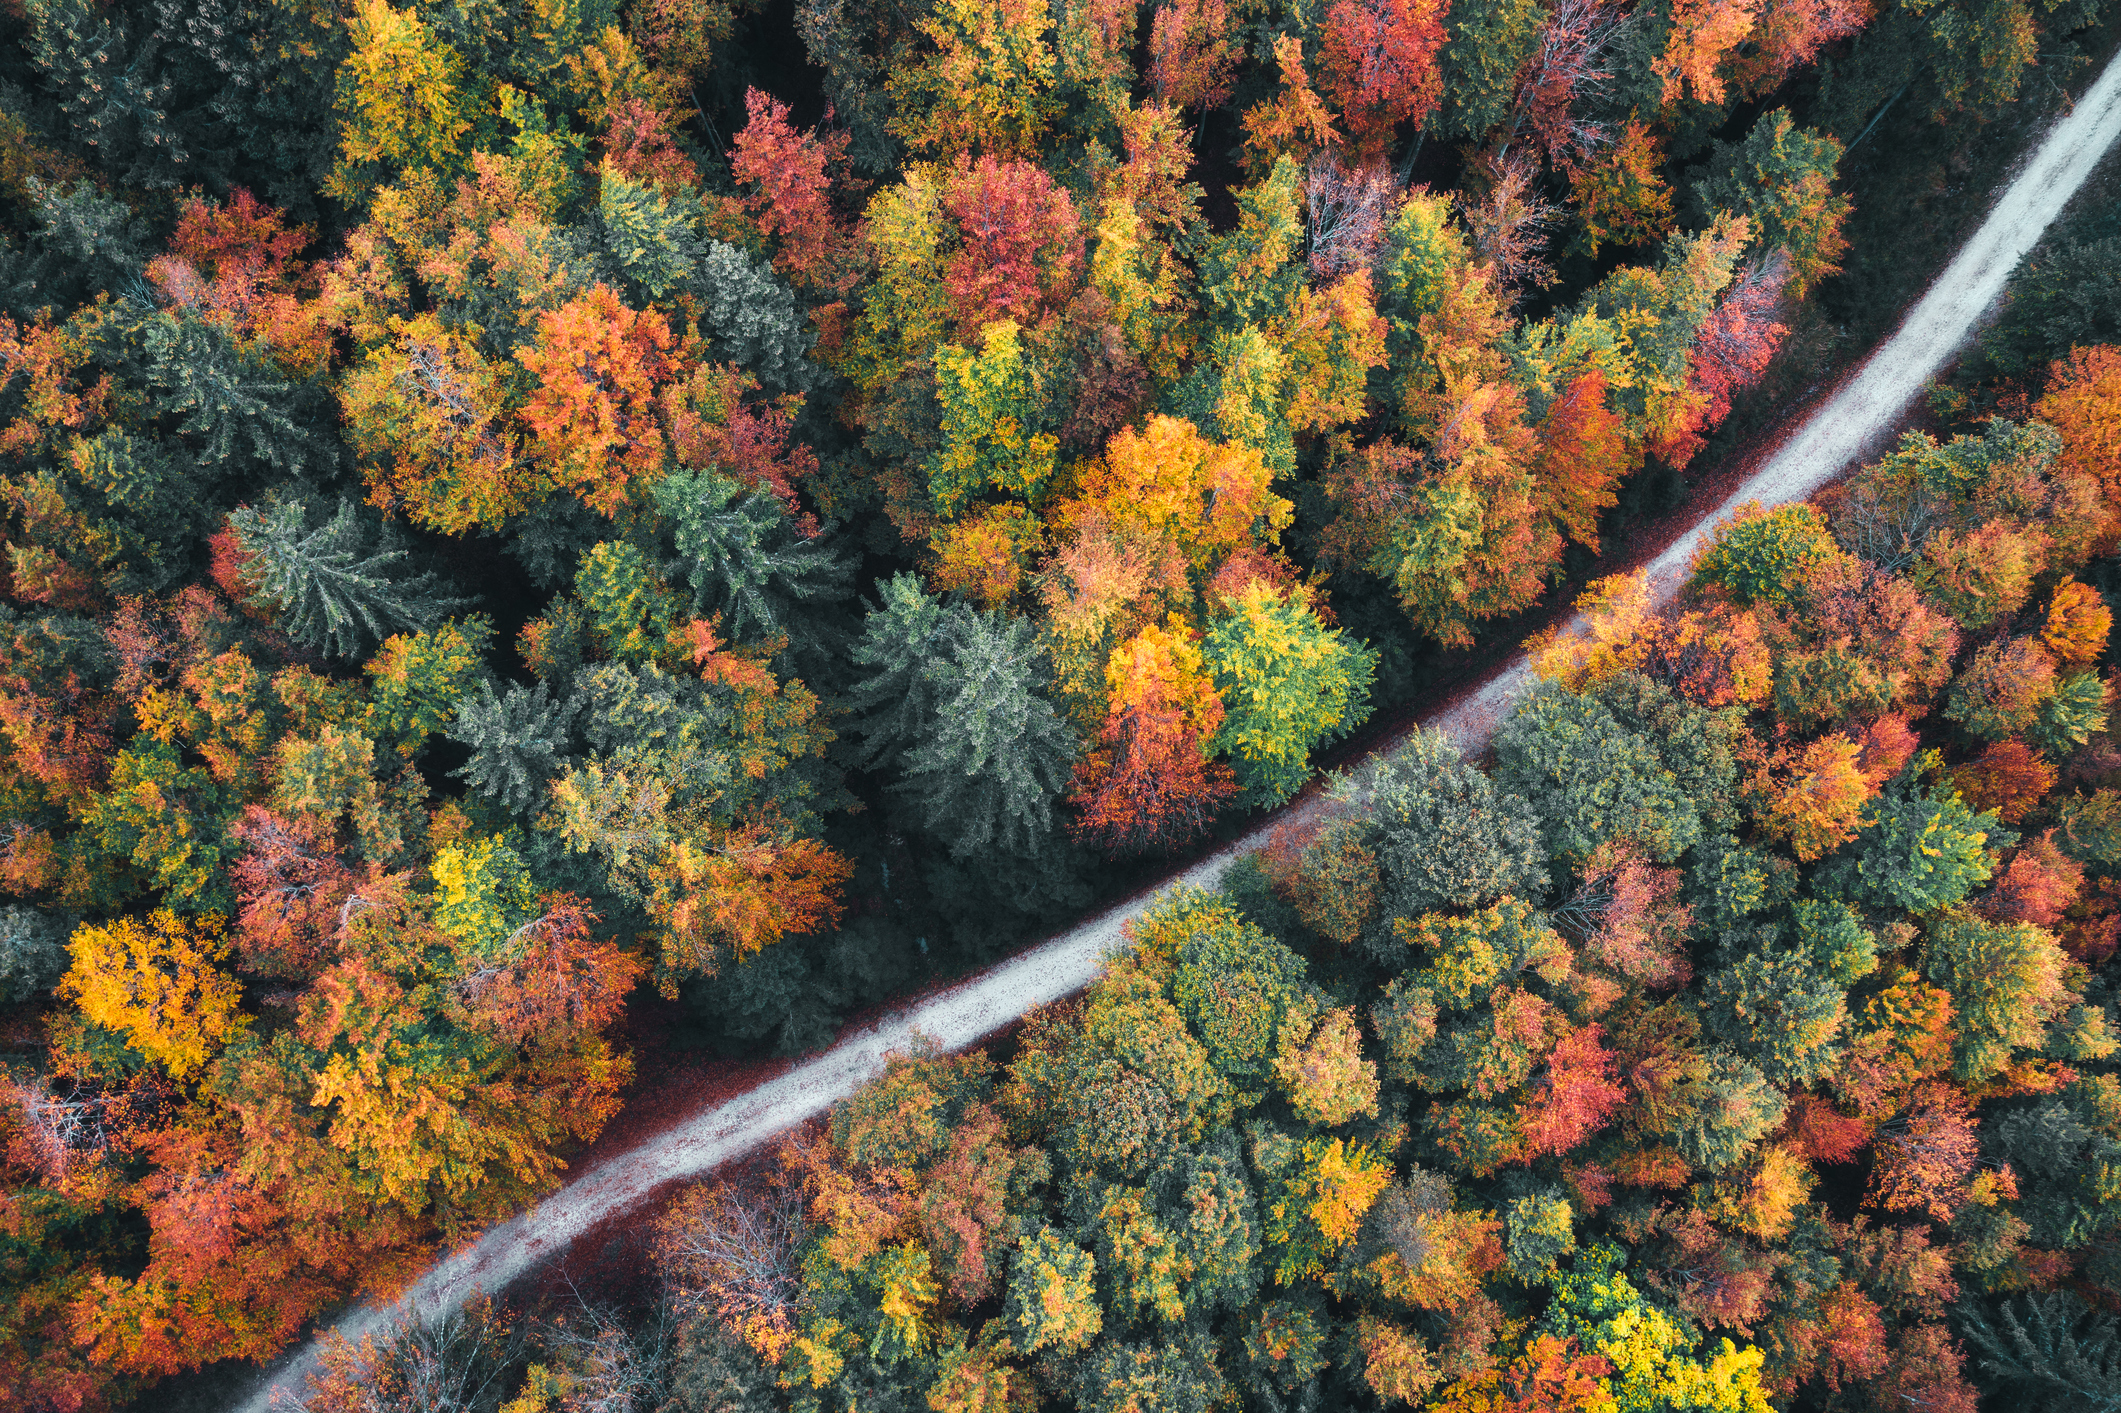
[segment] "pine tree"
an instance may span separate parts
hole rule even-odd
[[[2112,1314],[2087,1308],[2080,1298],[2064,1290],[2023,1297],[2023,1319],[2008,1300],[1998,1307],[1993,1325],[1975,1304],[1960,1307],[1960,1326],[1984,1370],[2028,1394],[2037,1393],[2043,1406],[2072,1413],[2105,1413],[2121,1406],[2121,1333]]]
[[[916,580],[902,573],[884,586],[884,603],[873,611],[852,656],[872,674],[853,693],[870,764],[890,764],[902,778],[894,787],[918,803],[924,828],[948,844],[954,856],[963,858],[991,845],[1020,853],[1035,852],[1051,826],[1052,804],[1066,784],[1078,746],[1067,726],[1037,689],[1044,653],[1030,624],[956,604],[945,606],[923,594]]]
[[[306,507],[295,499],[269,504],[263,511],[240,506],[229,521],[246,561],[244,576],[260,587],[250,602],[275,611],[281,627],[299,641],[335,657],[354,658],[379,641],[401,631],[422,631],[462,601],[444,596],[434,574],[394,578],[390,570],[408,556],[406,551],[374,544],[351,502],[343,499],[331,519],[316,531],[306,530]]]
[[[766,388],[787,391],[805,391],[812,385],[816,374],[805,358],[811,341],[796,310],[792,290],[771,271],[726,242],[711,241],[699,262],[697,278],[707,296],[709,307],[706,323],[713,333],[716,355],[755,374]]]
[[[465,696],[450,736],[473,749],[471,761],[453,773],[481,793],[519,814],[529,814],[540,801],[568,746],[581,703],[579,697],[554,702],[544,682],[531,689],[512,683],[505,696],[496,693],[490,679],[480,679],[477,696]]]
[[[671,523],[678,557],[670,572],[692,586],[692,613],[721,615],[727,634],[736,641],[749,642],[786,629],[796,606],[830,599],[843,590],[848,565],[820,540],[799,538],[780,500],[765,489],[750,490],[714,471],[680,471],[665,477],[652,491],[656,506]]]

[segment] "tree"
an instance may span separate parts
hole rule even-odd
[[[366,1334],[358,1346],[335,1334],[320,1357],[321,1370],[310,1375],[302,1406],[317,1413],[410,1413],[427,1409],[474,1410],[497,1405],[524,1351],[523,1333],[483,1298],[468,1306],[449,1306],[430,1316],[395,1320],[385,1328],[381,1340]]]
[[[1693,566],[1694,584],[1719,587],[1740,603],[1789,607],[1809,577],[1839,555],[1823,514],[1804,502],[1765,510],[1754,502],[1740,508],[1699,554]]]
[[[490,680],[481,678],[476,694],[466,693],[448,735],[473,749],[471,759],[454,773],[468,782],[475,790],[518,814],[529,814],[542,801],[570,741],[580,704],[574,699],[555,701],[544,682],[530,689],[512,683],[504,696],[496,693]]]
[[[1046,1226],[1020,1248],[1014,1263],[1007,1293],[1008,1318],[1027,1354],[1049,1347],[1070,1351],[1082,1348],[1101,1331],[1103,1321],[1094,1290],[1095,1258]]]
[[[1655,862],[1671,862],[1701,837],[1701,800],[1689,798],[1649,737],[1627,727],[1599,700],[1546,687],[1523,704],[1496,737],[1498,787],[1527,802],[1540,820],[1549,857],[1583,860],[1602,844],[1622,840],[1635,841]]]
[[[1795,126],[1786,108],[1762,114],[1741,144],[1717,143],[1709,162],[1709,174],[1695,185],[1698,197],[1708,210],[1746,217],[1755,239],[1768,249],[1783,251],[1789,260],[1789,292],[1800,299],[1822,278],[1836,271],[1847,243],[1840,230],[1850,209],[1849,197],[1833,195],[1829,187],[1843,148],[1835,139]]]
[[[1351,137],[1370,149],[1383,149],[1393,129],[1405,120],[1421,120],[1436,108],[1443,96],[1438,57],[1446,38],[1443,7],[1416,0],[1337,0],[1326,12],[1321,50],[1321,71],[1325,94],[1344,116]]]
[[[1205,577],[1216,565],[1251,547],[1273,543],[1293,519],[1293,505],[1270,491],[1272,472],[1258,451],[1241,444],[1212,441],[1186,420],[1158,415],[1150,417],[1142,430],[1124,427],[1114,435],[1101,458],[1080,470],[1079,498],[1069,512],[1079,518],[1093,511],[1115,528],[1136,529],[1176,548],[1196,575]]]
[[[1223,0],[1167,0],[1155,12],[1150,35],[1148,81],[1157,99],[1179,109],[1213,109],[1227,97],[1239,47],[1231,42],[1229,17]]]
[[[18,902],[0,907],[0,1005],[32,1005],[48,995],[70,967],[67,946],[68,925],[62,917]]]
[[[1521,76],[1538,54],[1542,29],[1549,19],[1539,6],[1517,0],[1476,0],[1472,3],[1453,3],[1448,10],[1449,43],[1442,52],[1443,107],[1437,133],[1477,142],[1511,115]]]
[[[1041,492],[1056,468],[1057,438],[1047,429],[1049,419],[1035,369],[1022,347],[1020,327],[1011,319],[986,325],[978,352],[953,344],[937,348],[934,358],[938,398],[942,411],[942,444],[924,467],[934,512],[946,518],[957,516],[971,497],[992,489],[1029,499]]]
[[[453,167],[461,139],[472,126],[464,111],[462,58],[416,14],[392,9],[386,0],[362,0],[350,20],[351,52],[339,68],[335,102],[345,119],[340,128],[340,161],[327,188],[343,199],[365,204],[369,182],[381,169],[413,167]]]
[[[2014,1051],[2039,1048],[2046,1040],[2049,1024],[2076,998],[2066,987],[2063,973],[2070,962],[2050,934],[2026,922],[1993,924],[1962,914],[1946,916],[1930,927],[1923,959],[1925,975],[1950,992],[1959,1023],[1953,1062],[1953,1075],[1966,1083],[1985,1079],[2006,1068]]]
[[[2121,419],[2121,346],[2075,347],[2051,364],[2047,391],[2034,408],[2035,415],[2061,432],[2063,445],[2057,468],[2096,479],[2106,490],[2105,505],[2113,506],[2117,458],[2121,458],[2121,434],[2115,430]],[[2101,544],[2110,544],[2121,537],[2121,518],[2110,510],[2101,530]],[[2063,590],[2058,588],[2056,604],[2062,603]]]
[[[2054,591],[2039,642],[2061,666],[2081,668],[2094,664],[2102,657],[2112,628],[2112,614],[2096,590],[2066,576]]]
[[[472,339],[446,328],[431,314],[407,320],[388,342],[372,349],[341,383],[340,398],[349,426],[349,439],[364,461],[371,499],[385,511],[402,508],[414,522],[448,533],[496,522],[528,505],[536,486],[530,467],[519,461],[516,442],[504,418],[508,372],[485,356]]]
[[[1543,864],[1536,819],[1520,796],[1500,789],[1440,734],[1422,731],[1374,769],[1367,783],[1378,870],[1381,878],[1380,903],[1383,916],[1415,918],[1439,909],[1462,909],[1483,906],[1505,896],[1528,893],[1535,887]]]
[[[2090,1308],[2072,1293],[2060,1291],[2023,1297],[2020,1309],[2007,1299],[1996,1308],[1994,1324],[1979,1306],[1967,1308],[1960,1323],[1984,1370],[2017,1389],[2067,1408],[2097,1408],[2121,1397],[2121,1339],[2112,1316]]]
[[[846,564],[819,540],[800,537],[777,497],[759,488],[746,491],[739,483],[711,470],[676,470],[655,484],[652,501],[670,524],[677,556],[672,569],[692,587],[691,614],[713,614],[734,641],[757,641],[796,627],[799,608],[840,591]]]
[[[1360,1035],[1352,1007],[1326,1012],[1313,1031],[1309,1024],[1284,1026],[1274,1072],[1301,1122],[1317,1127],[1338,1127],[1361,1115],[1376,1116],[1379,1088],[1376,1066],[1360,1056]]]
[[[1704,986],[1707,1025],[1760,1068],[1770,1083],[1795,1088],[1817,1081],[1835,1066],[1841,1054],[1836,1043],[1847,1022],[1844,991],[1804,954],[1789,951],[1757,950],[1709,974]]]
[[[910,574],[889,580],[854,649],[854,661],[871,671],[854,695],[870,762],[892,766],[901,777],[895,787],[916,801],[923,824],[961,858],[991,844],[1021,853],[1035,852],[1050,825],[1051,803],[1065,783],[1077,749],[1071,733],[1034,686],[1042,651],[1027,624],[956,605],[946,607],[924,594]]]
[[[768,388],[783,393],[800,393],[812,387],[815,373],[806,360],[811,340],[796,309],[793,293],[768,267],[727,241],[708,241],[699,261],[697,282],[707,298],[705,326],[712,334],[712,356],[750,372]]]
[[[1871,783],[1860,768],[1861,747],[1843,735],[1829,734],[1809,743],[1791,764],[1789,777],[1770,786],[1768,798],[1757,818],[1762,827],[1787,839],[1798,860],[1809,863],[1854,838],[1863,808],[1873,794]]]
[[[144,922],[124,917],[105,925],[83,924],[68,942],[73,963],[59,984],[59,994],[78,1003],[83,1015],[96,1024],[124,1034],[135,1050],[179,1080],[204,1067],[216,1050],[246,1024],[238,1010],[241,988],[235,979],[217,966],[228,956],[220,919],[210,913],[187,922],[166,909],[151,913]]]
[[[417,634],[397,634],[385,641],[364,667],[372,681],[368,729],[409,755],[430,735],[445,730],[455,721],[460,700],[483,671],[482,659],[493,632],[489,621],[479,614],[460,620],[454,619]]]
[[[1872,1143],[1875,1161],[1867,1199],[1888,1211],[1925,1211],[1938,1220],[1946,1220],[1964,1199],[1963,1185],[1978,1161],[1980,1149],[1972,1107],[1962,1092],[1944,1083],[1923,1083],[1913,1091],[1903,1112],[1879,1128]]]
[[[1231,758],[1239,781],[1254,799],[1271,803],[1285,799],[1302,784],[1312,749],[1351,730],[1368,716],[1367,695],[1376,662],[1376,653],[1324,625],[1301,593],[1277,594],[1269,585],[1255,582],[1208,631],[1202,655],[1226,708],[1225,722],[1212,740],[1212,749]]]
[[[2022,639],[1998,639],[1980,647],[1952,684],[1944,715],[1979,737],[1994,741],[2020,735],[2035,726],[2042,702],[2055,691],[2055,662],[2033,639]]]
[[[1792,267],[1788,255],[1778,248],[1750,264],[1729,286],[1715,312],[1702,324],[1692,352],[1688,386],[1707,398],[1702,417],[1706,426],[1715,427],[1728,416],[1735,396],[1760,381],[1788,329],[1773,320],[1790,283]]]
[[[729,155],[733,175],[748,186],[744,206],[763,231],[777,240],[776,265],[790,278],[812,288],[833,287],[844,277],[840,266],[848,238],[832,208],[829,166],[844,159],[851,134],[797,133],[789,121],[788,105],[754,88],[746,88],[747,121]]]
[[[1943,791],[1904,777],[1887,786],[1864,814],[1855,844],[1854,868],[1845,874],[1854,899],[1924,914],[1952,907],[1991,876],[1993,865],[1986,845],[2001,829],[1994,816],[1969,810],[1955,791]]]
[[[663,470],[666,440],[656,412],[656,396],[679,372],[670,330],[660,313],[627,309],[609,287],[598,283],[585,294],[538,318],[537,341],[517,358],[539,382],[519,414],[535,438],[531,443],[559,486],[576,491],[587,504],[607,516],[614,513]]]
[[[1673,7],[1663,53],[1651,64],[1652,72],[1662,79],[1661,102],[1669,107],[1688,97],[1701,104],[1720,104],[1725,98],[1725,84],[1721,71],[1726,57],[1750,35],[1760,8],[1760,0],[1677,0]]]
[[[1046,39],[1051,14],[1045,0],[1008,0],[998,7],[965,0],[947,0],[915,26],[935,49],[892,73],[886,81],[896,111],[889,128],[916,150],[949,153],[968,150],[1007,153],[1031,151],[1061,104],[1054,94],[1056,59]]]
[[[2055,785],[2055,769],[2021,741],[2008,740],[1991,743],[1979,757],[1953,771],[1953,781],[1975,807],[1994,812],[2004,824],[2018,824]]]
[[[1190,842],[1209,826],[1219,805],[1237,789],[1230,767],[1207,758],[1207,745],[1222,724],[1224,710],[1204,672],[1198,647],[1184,631],[1167,631],[1151,624],[1113,654],[1106,667],[1112,702],[1094,750],[1079,759],[1070,792],[1081,812],[1075,831],[1115,853],[1174,847]]]
[[[398,630],[420,631],[461,601],[443,596],[432,573],[409,577],[389,571],[408,556],[405,550],[374,545],[349,501],[342,499],[336,513],[319,529],[307,532],[305,507],[298,501],[275,502],[262,512],[241,506],[230,515],[230,525],[244,559],[243,577],[257,588],[252,603],[273,610],[280,625],[298,641],[337,657],[354,657]]]
[[[1669,235],[1674,221],[1670,190],[1659,173],[1664,164],[1660,141],[1649,126],[1634,118],[1626,120],[1614,142],[1570,174],[1578,217],[1584,226],[1575,244],[1593,258],[1602,244],[1641,246]]]
[[[1616,488],[1637,465],[1637,451],[1629,444],[1621,417],[1607,405],[1607,381],[1603,371],[1594,367],[1576,375],[1553,400],[1539,426],[1539,457],[1534,469],[1541,508],[1561,534],[1594,552],[1600,548],[1598,522],[1602,513],[1617,504]]]

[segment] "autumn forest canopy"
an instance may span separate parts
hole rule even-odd
[[[62,1413],[141,1408],[290,1343],[547,1193],[630,1100],[643,1045],[749,1060],[818,1048],[858,1009],[1004,956],[1290,798],[1366,722],[1419,701],[1451,652],[1523,639],[1529,613],[1580,593],[1586,626],[1529,643],[1542,682],[1477,760],[1426,734],[1339,784],[1327,813],[1132,924],[1133,950],[1092,988],[976,1055],[910,1054],[818,1125],[658,1210],[625,1292],[507,1293],[329,1351],[302,1404],[316,1413],[1290,1413],[1411,1406],[1467,1413],[2121,1407],[2121,999],[2103,973],[2121,940],[2121,747],[2109,716],[2121,539],[2121,203],[2101,187],[2017,270],[2001,313],[1892,451],[1808,505],[1749,509],[1717,532],[1675,607],[1597,566],[1787,400],[1925,279],[1914,237],[1979,215],[1972,151],[2008,152],[2115,37],[2094,0],[4,0],[0,67],[0,1408]]]

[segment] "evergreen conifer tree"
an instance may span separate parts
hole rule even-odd
[[[843,584],[847,565],[817,540],[797,537],[779,501],[765,489],[746,490],[737,482],[713,472],[680,470],[659,481],[653,492],[657,506],[672,522],[679,557],[671,572],[693,587],[692,613],[719,613],[732,639],[749,641],[783,629],[794,605],[830,598]]]
[[[297,640],[336,657],[356,657],[369,645],[398,631],[424,629],[459,602],[444,596],[431,573],[395,580],[389,571],[406,557],[406,550],[372,546],[352,504],[343,499],[332,519],[316,531],[307,530],[305,509],[298,500],[269,504],[263,511],[243,506],[231,514],[231,524],[242,551],[250,558],[243,572],[260,587],[250,602],[276,611],[280,625]]]
[[[543,797],[546,786],[565,753],[582,702],[578,697],[556,702],[543,682],[530,689],[512,683],[505,695],[496,693],[491,680],[481,679],[476,696],[466,695],[450,735],[473,749],[471,761],[453,773],[476,790],[518,814],[529,814]]]
[[[791,289],[769,270],[726,242],[711,241],[699,263],[698,278],[710,301],[707,322],[713,333],[716,355],[754,373],[767,388],[802,392],[812,386],[814,371],[805,359],[810,340],[804,332]]]
[[[1078,746],[1060,717],[1036,688],[1043,652],[1030,625],[998,613],[980,613],[962,604],[944,605],[923,593],[914,577],[902,574],[889,581],[852,655],[870,673],[854,694],[870,764],[893,767],[902,778],[894,787],[918,803],[922,825],[961,859],[989,846],[1021,853],[1034,852],[1051,825],[1052,802],[1064,786]]]

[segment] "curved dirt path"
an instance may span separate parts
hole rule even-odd
[[[1087,988],[1109,955],[1123,947],[1122,927],[1174,886],[1214,887],[1238,856],[1262,845],[1275,827],[1316,814],[1322,799],[1315,793],[1154,890],[851,1036],[787,1072],[592,1168],[538,1204],[440,1262],[394,1306],[364,1308],[340,1321],[337,1331],[355,1341],[407,1310],[428,1312],[457,1305],[475,1291],[497,1292],[595,1226],[637,1205],[666,1184],[704,1174],[817,1115],[881,1072],[886,1057],[924,1037],[952,1050],[969,1047],[1033,1009]],[[1893,428],[1915,394],[1950,358],[2001,292],[2009,275],[2121,134],[2121,56],[2115,57],[2071,114],[2054,125],[1980,227],[1890,338],[1758,471],[1646,566],[1654,599],[1662,604],[1678,592],[1693,554],[1718,523],[1749,500],[1771,505],[1808,498]],[[1482,686],[1429,721],[1471,750],[1481,747],[1534,679],[1522,655]],[[239,1409],[247,1413],[283,1408],[317,1362],[314,1342],[269,1374]],[[1396,738],[1380,743],[1372,758],[1392,750]]]

